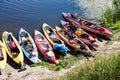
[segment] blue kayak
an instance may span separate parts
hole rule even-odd
[[[32,63],[36,63],[38,59],[38,53],[37,48],[33,39],[29,33],[22,28],[21,28],[19,33],[18,36],[19,40],[21,44],[22,49],[25,55]]]

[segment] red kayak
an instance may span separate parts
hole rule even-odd
[[[40,51],[44,56],[44,57],[50,61],[51,62],[55,64],[56,64],[56,59],[55,55],[53,51],[53,49],[49,42],[48,41],[44,36],[42,33],[37,30],[34,30],[34,39],[37,46]]]
[[[68,21],[78,25],[83,29],[93,33],[97,34],[108,37],[109,38],[111,38],[113,35],[109,30],[105,28],[101,25],[98,25],[97,23],[83,19],[77,16],[77,14],[73,14],[65,13],[63,12],[62,14],[64,18]]]
[[[80,27],[76,26],[69,22],[61,21],[61,23],[62,27],[66,30],[72,35],[74,35],[88,45],[98,47],[98,45],[95,39],[95,38],[92,37],[82,29]],[[78,31],[79,29],[79,33]],[[77,33],[76,34],[76,32],[77,32]]]

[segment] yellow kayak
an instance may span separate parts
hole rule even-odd
[[[23,65],[23,60],[24,56],[23,58],[23,53],[21,48],[19,44],[18,43],[18,42],[12,34],[11,32],[4,31],[2,35],[2,40],[5,45],[5,49],[10,58],[15,62],[20,65],[21,65],[22,68]],[[14,44],[17,46],[15,48],[11,48],[9,45],[11,41],[15,43]]]
[[[65,43],[66,41],[66,45],[67,44],[73,48],[74,49],[80,52],[82,52],[82,53],[84,56],[93,57],[93,55],[91,51],[87,45],[83,42],[77,38],[70,35],[66,30],[61,28],[57,26],[56,25],[56,30],[58,34],[64,41]]]
[[[44,34],[50,43],[53,45],[56,41],[61,43],[64,44],[64,43],[57,33],[56,34],[56,30],[49,25],[45,23],[44,22],[42,27]],[[54,37],[55,39],[52,38],[51,35],[54,34]]]
[[[0,74],[2,74],[2,72],[6,65],[7,57],[5,50],[4,45],[1,41],[0,39],[0,49],[1,53],[0,66]]]

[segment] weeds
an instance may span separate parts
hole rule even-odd
[[[90,62],[86,62],[86,64],[82,65],[81,65],[78,67],[77,67],[68,73],[63,77],[59,80],[119,80],[120,78],[119,73],[120,75],[120,53],[117,54],[116,52],[115,54],[113,54],[106,56],[102,57],[104,56],[99,57],[94,60]]]
[[[119,31],[120,29],[120,0],[113,0],[112,7],[112,8],[107,7],[104,14],[103,13],[99,19],[106,27],[112,29],[112,30],[114,33]]]

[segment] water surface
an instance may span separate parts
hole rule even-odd
[[[60,26],[60,20],[62,20],[63,19],[61,14],[63,13],[61,12],[68,12],[73,13],[77,12],[80,16],[84,17],[87,16],[83,14],[92,15],[96,14],[97,13],[92,14],[94,13],[87,14],[90,12],[86,12],[92,8],[88,8],[90,7],[95,7],[93,6],[89,6],[88,3],[90,3],[90,5],[93,5],[93,2],[91,2],[91,0],[4,0],[0,0],[0,36],[4,30],[12,32],[16,36],[22,26],[25,30],[26,30],[31,34],[33,34],[34,29],[38,29],[38,30],[42,31],[41,28],[42,24],[45,22],[52,26],[53,28],[56,25]],[[93,1],[95,1],[96,0],[92,0]],[[87,6],[86,4],[87,2]]]

